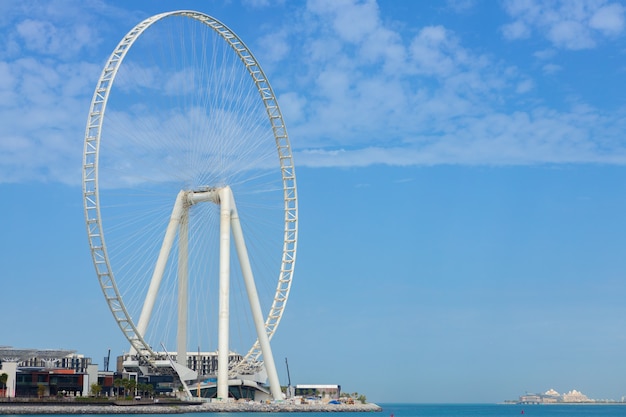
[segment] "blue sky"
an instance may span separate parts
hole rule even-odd
[[[119,354],[128,347],[103,300],[91,263],[83,219],[80,182],[83,133],[91,96],[104,62],[123,35],[142,19],[166,10],[195,9],[223,21],[244,40],[262,64],[279,99],[292,142],[298,177],[300,220],[298,260],[291,299],[273,345],[278,364],[287,356],[294,383],[340,383],[345,390],[362,392],[377,402],[496,402],[528,392],[577,389],[595,399],[623,397],[625,336],[626,161],[625,26],[626,3],[609,1],[307,1],[137,1],[131,2],[71,1],[27,2],[0,2],[0,176],[0,346],[76,349],[100,363],[108,348]],[[286,383],[286,371],[279,365],[280,382]]]

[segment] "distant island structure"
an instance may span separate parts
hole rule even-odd
[[[624,403],[624,397],[621,401],[609,400],[601,400],[591,399],[581,392],[575,389],[573,389],[566,393],[561,394],[554,389],[550,389],[544,393],[527,393],[520,396],[518,400],[504,401],[508,403],[525,404],[567,404],[590,403]]]

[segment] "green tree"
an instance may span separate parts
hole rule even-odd
[[[4,393],[5,389],[6,391],[6,386],[8,379],[8,375],[7,373],[4,373],[0,374],[0,383]]]
[[[116,393],[116,397],[119,398],[119,394],[120,388],[123,388],[123,380],[119,378],[118,378],[113,381],[113,385],[115,389]]]
[[[129,379],[128,382],[128,387],[129,395],[133,396],[136,395],[137,382],[138,381]]]
[[[122,397],[123,395],[124,397],[130,395],[130,390],[131,380],[129,379],[122,379],[122,383],[123,391]]]
[[[97,383],[92,383],[90,387],[91,394],[95,396],[99,396],[102,390],[102,386]]]
[[[138,386],[138,390],[141,394],[143,396],[150,396],[154,389],[151,383],[139,383]]]
[[[148,395],[148,396],[152,396],[153,392],[154,392],[154,388],[152,384],[146,383],[148,384],[145,384],[146,391]]]

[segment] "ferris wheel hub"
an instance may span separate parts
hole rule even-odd
[[[185,192],[187,201],[189,205],[193,205],[202,202],[212,202],[216,204],[220,204],[219,188],[213,187],[202,187],[197,191],[191,190]],[[221,188],[227,188],[226,186]]]

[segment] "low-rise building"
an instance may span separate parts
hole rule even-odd
[[[4,346],[0,348],[0,374],[7,374],[3,396],[11,398],[18,397],[68,396],[85,396],[89,394],[91,383],[98,383],[98,374],[97,365],[91,363],[91,359],[78,354],[70,350],[58,350],[18,349]]]
[[[306,384],[299,384],[295,386],[295,396],[308,397],[313,397],[338,400],[340,398],[341,390],[341,385],[328,385]]]

